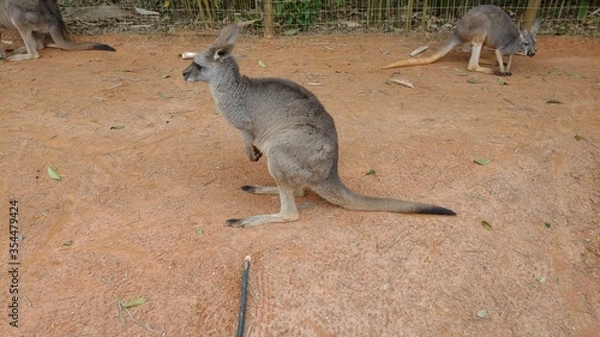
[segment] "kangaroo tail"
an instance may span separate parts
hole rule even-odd
[[[67,37],[65,32],[61,29],[50,30],[50,34],[55,43],[47,46],[68,50],[91,50],[112,51],[116,50],[112,47],[105,44],[94,42],[76,42],[70,41]]]
[[[453,34],[445,43],[441,49],[431,56],[419,58],[412,58],[395,62],[387,65],[381,69],[387,69],[399,67],[409,66],[430,64],[436,61],[449,53],[454,47],[460,43],[460,39]]]
[[[367,196],[355,193],[345,186],[341,181],[338,176],[334,176],[315,187],[314,191],[324,199],[333,204],[350,210],[371,211],[382,211],[403,213],[433,214],[438,215],[456,215],[456,213],[449,209],[440,206],[389,198]]]
[[[105,44],[93,42],[73,42],[69,41],[68,43],[59,43],[51,44],[48,46],[55,47],[66,50],[90,50],[111,51],[116,51],[113,47]]]
[[[48,30],[48,31],[54,42],[55,43],[48,46],[67,50],[92,50],[115,51],[115,49],[105,44],[93,42],[79,42],[79,43],[70,41],[67,35],[67,31],[58,6],[53,2],[49,2],[49,7],[45,9],[50,11],[56,20],[52,22]]]

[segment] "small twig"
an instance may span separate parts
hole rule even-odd
[[[119,304],[122,308],[128,314],[131,319],[133,323],[138,325],[145,329],[147,331],[153,331],[153,329],[152,329],[146,324],[141,323],[136,320],[128,309],[129,308],[124,307],[122,303],[119,302]]]
[[[119,83],[117,84],[107,88],[107,90],[110,90],[123,86],[123,83]]]
[[[400,240],[401,236],[402,235],[397,235],[394,239],[388,246],[386,249],[386,251],[389,250]]]
[[[516,104],[511,101],[505,98],[502,99],[504,100],[514,106],[516,106],[514,105]]]
[[[388,290],[390,286],[389,285],[388,283],[385,283],[381,285],[374,288],[365,294],[360,297],[366,297],[368,296],[374,292],[380,289],[383,290]]]
[[[31,302],[29,298],[25,295],[24,297],[26,301],[30,307],[33,307]]]
[[[147,331],[153,331],[153,329],[148,325],[140,322],[136,320],[132,314],[114,294],[113,295],[117,301],[117,305],[119,318],[122,325],[127,326],[125,318],[123,316],[123,311],[125,311],[128,315],[133,323],[143,328]]]
[[[378,286],[374,288],[361,296],[362,297],[366,297],[373,293],[374,292],[379,289],[380,286]]]
[[[393,78],[388,80],[388,83],[393,83],[397,84],[411,88],[414,88],[414,85],[410,82],[408,80],[402,79],[397,79]]]
[[[388,93],[382,90],[377,89],[373,89],[372,91],[371,89],[371,93],[379,93],[383,94],[387,96],[391,96]]]
[[[119,318],[122,325],[125,326],[126,326],[126,322],[122,314],[122,304],[114,294],[113,295],[117,302],[117,306]]]

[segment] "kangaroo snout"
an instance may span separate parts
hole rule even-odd
[[[197,69],[199,71],[200,66],[192,62],[190,65],[183,70],[182,75],[185,81],[190,82],[195,82],[199,80],[195,78],[194,73]]]
[[[529,57],[533,57],[535,55],[535,51],[530,50],[530,51],[527,52],[527,56]]]
[[[191,65],[187,67],[183,70],[182,74],[183,78],[187,81],[188,77],[191,72],[192,68],[191,70]]]

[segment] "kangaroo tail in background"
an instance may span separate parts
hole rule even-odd
[[[412,58],[395,62],[387,65],[381,69],[387,69],[399,67],[421,65],[430,64],[436,61],[449,53],[455,46],[459,44],[460,40],[456,36],[452,35],[446,42],[442,48],[434,54],[430,56],[426,57],[418,58]]]
[[[115,51],[115,49],[108,45],[96,42],[76,42],[70,41],[66,36],[66,32],[62,29],[59,28],[50,30],[50,34],[55,43],[47,45],[49,46],[67,50],[92,50],[111,51]]]
[[[94,42],[79,42],[79,43],[70,41],[67,35],[67,30],[63,19],[59,9],[55,2],[48,2],[49,6],[45,9],[51,12],[55,18],[57,20],[51,24],[49,28],[49,33],[55,43],[48,46],[67,50],[92,50],[115,51],[115,49],[105,44]]]

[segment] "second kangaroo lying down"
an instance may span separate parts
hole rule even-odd
[[[184,79],[189,82],[203,81],[208,83],[215,102],[222,115],[242,133],[247,154],[251,161],[258,161],[263,153],[267,156],[269,171],[277,183],[277,187],[253,186],[243,186],[242,190],[256,194],[279,193],[281,205],[279,213],[227,220],[226,224],[233,227],[246,227],[275,222],[288,222],[300,219],[293,195],[303,195],[306,189],[311,189],[330,203],[354,210],[455,215],[454,211],[438,206],[394,199],[365,196],[353,192],[342,183],[338,174],[338,144],[336,130],[333,119],[314,95],[306,89],[295,83],[281,78],[266,78],[254,79],[241,75],[232,53],[238,33],[238,26],[234,24],[225,28],[213,44],[195,56],[193,61],[183,72]]]
[[[503,76],[511,76],[510,67],[513,54],[521,50],[528,56],[535,56],[535,35],[540,25],[540,19],[536,19],[530,31],[522,27],[519,32],[509,17],[500,7],[489,5],[481,5],[470,9],[458,23],[451,36],[437,53],[428,57],[416,58],[398,61],[383,67],[383,69],[416,65],[431,64],[447,54],[460,43],[471,46],[472,51],[467,70],[495,74]],[[479,65],[480,54],[483,46],[494,49],[500,70],[499,72]],[[509,55],[506,69],[503,65],[503,55]]]

